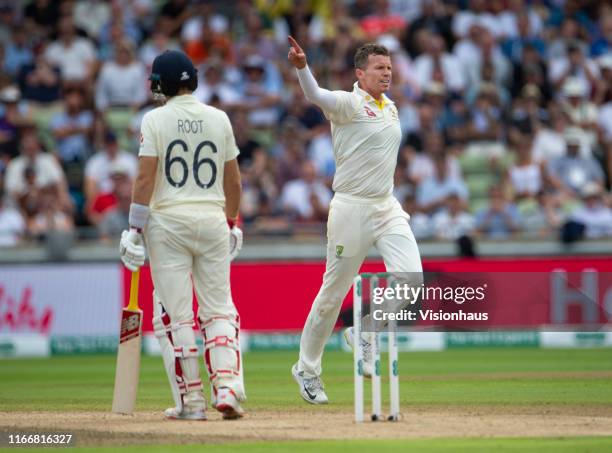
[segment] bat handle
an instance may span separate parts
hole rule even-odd
[[[138,298],[139,290],[139,284],[140,268],[136,272],[132,272],[131,279],[130,293],[130,297],[128,306],[128,310],[135,311],[139,310]]]

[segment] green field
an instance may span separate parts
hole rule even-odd
[[[495,432],[482,431],[484,439],[462,435],[419,438],[419,432],[411,433],[409,439],[282,441],[248,441],[231,446],[238,451],[336,451],[346,448],[375,448],[381,451],[411,448],[415,451],[583,451],[612,451],[612,370],[612,349],[553,350],[531,349],[486,349],[400,353],[401,401],[402,412],[409,421],[403,426],[411,427],[410,419],[447,414],[449,418],[480,414],[487,420],[500,416],[517,417],[533,416],[545,421],[548,415],[561,416],[592,417],[590,424],[610,421],[610,430],[602,436],[549,435],[521,437],[497,436]],[[49,359],[0,361],[0,430],[6,431],[11,424],[11,415],[28,411],[49,411],[74,415],[99,411],[101,415],[109,411],[114,377],[114,355],[56,357]],[[277,352],[252,352],[244,356],[245,378],[249,398],[245,406],[252,420],[256,421],[259,414],[277,413],[289,417],[333,416],[348,423],[352,420],[353,389],[351,354],[339,352],[327,352],[324,361],[324,380],[331,405],[315,408],[302,402],[289,372],[297,353]],[[137,410],[156,414],[171,404],[169,388],[158,357],[143,357]],[[228,446],[213,441],[213,445],[174,445],[171,451],[220,451]],[[121,447],[121,451],[168,451],[169,447],[155,441],[156,447],[139,444]],[[117,444],[103,448],[84,448],[83,451],[117,451]],[[551,418],[551,424],[568,422]],[[95,440],[84,444],[94,447]],[[232,424],[246,423],[246,419]]]

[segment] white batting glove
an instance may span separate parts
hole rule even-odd
[[[126,268],[135,273],[144,263],[145,259],[145,251],[144,242],[141,234],[135,229],[132,228],[128,231],[123,230],[121,237],[119,248],[121,259]]]
[[[237,256],[242,248],[243,244],[243,233],[241,229],[234,225],[230,230],[229,242],[230,244],[230,253],[229,251],[230,261],[231,261]]]

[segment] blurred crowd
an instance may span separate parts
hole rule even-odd
[[[596,0],[247,0],[228,1],[156,0],[0,0],[0,247],[47,237],[55,231],[108,241],[126,227],[133,179],[136,171],[140,119],[154,106],[147,78],[154,57],[167,49],[182,48],[197,65],[200,79],[195,96],[228,112],[234,128],[243,180],[241,216],[247,232],[267,234],[321,233],[326,219],[334,170],[330,126],[320,110],[304,100],[294,70],[286,63],[288,33],[294,36],[306,51],[312,71],[323,88],[351,90],[354,79],[352,56],[360,44],[373,41],[387,46],[393,57],[393,86],[389,96],[398,107],[403,137],[395,178],[395,194],[410,215],[416,238],[449,239],[464,237],[561,237],[564,241],[612,236],[612,213],[609,190],[612,165],[612,5]]]

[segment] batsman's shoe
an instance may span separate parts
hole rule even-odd
[[[164,415],[167,419],[174,420],[190,420],[203,421],[207,420],[207,418],[205,410],[200,408],[196,409],[183,408],[183,410],[179,410],[176,406],[165,410]]]
[[[299,372],[297,368],[297,363],[292,368],[292,374],[300,389],[300,394],[305,401],[311,404],[328,404],[328,398],[324,391],[324,387],[320,378],[318,377],[311,378],[305,377],[303,372]]]
[[[361,346],[363,353],[363,373],[365,377],[371,377],[373,373],[374,367],[373,350],[373,346],[371,342],[366,340],[366,338],[370,338],[373,336],[369,334],[361,334]],[[350,347],[350,348],[354,350],[354,328],[350,327],[344,330],[344,336],[345,340]]]
[[[207,420],[206,411],[206,401],[203,395],[200,391],[193,391],[187,393],[184,397],[184,403],[182,409],[175,407],[167,409],[164,412],[165,418],[173,420],[200,420],[202,421]]]
[[[240,405],[240,403],[234,392],[230,389],[226,387],[222,387],[218,389],[216,399],[216,409],[223,414],[223,419],[229,420],[236,419],[243,417],[245,412]]]

